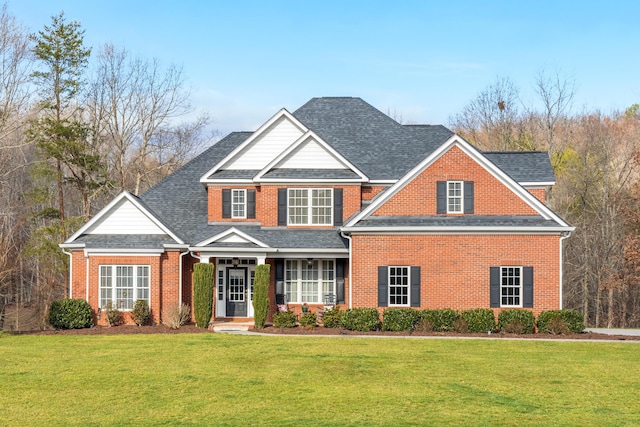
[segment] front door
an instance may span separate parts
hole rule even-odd
[[[247,274],[247,268],[227,268],[227,288],[226,317],[247,317],[247,301],[248,297],[246,276]]]

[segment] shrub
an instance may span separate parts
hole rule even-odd
[[[458,333],[468,333],[469,331],[468,323],[467,322],[464,318],[460,317],[454,321],[453,328],[453,330]]]
[[[421,311],[420,316],[423,319],[428,319],[433,326],[433,331],[437,331],[441,332],[450,331],[454,330],[454,323],[459,317],[459,313],[451,309],[426,310]]]
[[[465,310],[460,313],[460,317],[466,321],[467,327],[469,332],[483,332],[494,331],[496,328],[495,316],[493,310],[489,309],[471,309],[469,310]]]
[[[104,309],[105,314],[107,318],[110,327],[111,326],[116,326],[120,323],[121,319],[121,313],[118,309],[117,307],[113,306],[112,302],[110,301],[109,301]]]
[[[305,327],[305,329],[313,329],[317,324],[317,317],[316,313],[309,312],[302,314],[300,317],[299,322],[301,326]]]
[[[340,320],[341,316],[340,306],[335,306],[333,309],[327,310],[323,313],[322,322],[323,326],[329,328],[340,328],[342,325]]]
[[[178,329],[185,324],[190,320],[190,306],[185,303],[180,304],[176,302],[176,303],[171,304],[164,310],[163,315],[162,323],[168,326],[172,329]]]
[[[256,329],[263,329],[266,323],[269,309],[270,301],[268,297],[268,289],[270,277],[270,265],[268,264],[257,265],[255,271],[253,301],[252,303],[254,308],[254,323]]]
[[[521,334],[530,334],[534,333],[535,322],[535,318],[532,312],[528,310],[508,309],[499,313],[498,318],[498,330],[508,333]]]
[[[131,313],[133,319],[137,326],[141,326],[147,324],[151,318],[149,306],[147,300],[136,300],[133,309]]]
[[[379,313],[377,309],[373,308],[357,308],[353,309],[350,309],[342,313],[340,320],[345,329],[359,331],[373,331],[378,329],[380,324]]]
[[[49,315],[49,322],[51,326],[57,329],[78,329],[90,327],[92,323],[92,314],[90,305],[84,299],[64,299],[52,302]]]
[[[537,322],[538,328],[540,333],[555,333],[550,331],[548,326],[551,321],[557,333],[560,323],[557,319],[563,320],[570,333],[581,333],[585,328],[583,321],[583,317],[581,313],[575,310],[557,310],[543,311],[539,314]]]
[[[552,317],[546,324],[545,329],[547,333],[554,335],[565,335],[571,333],[569,326],[565,320],[560,317]]]
[[[194,264],[194,315],[197,327],[203,328],[207,328],[212,315],[213,303],[213,295],[214,265],[202,263]]]
[[[421,332],[431,332],[435,331],[435,326],[432,320],[428,318],[423,318],[421,317],[416,323],[414,327],[414,331]]]
[[[388,308],[383,311],[382,330],[385,331],[412,331],[416,323],[420,317],[420,311],[410,308]]]
[[[280,328],[292,328],[296,326],[296,316],[294,312],[289,310],[284,312],[278,312],[273,315],[273,326]]]

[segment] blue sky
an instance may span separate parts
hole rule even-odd
[[[366,1],[341,1],[139,0],[8,0],[9,12],[34,33],[50,22],[50,17],[63,10],[69,20],[79,20],[85,30],[85,44],[95,49],[107,41],[148,59],[157,58],[163,63],[183,65],[195,108],[209,112],[222,135],[235,130],[254,130],[283,106],[292,112],[314,96],[358,96],[385,112],[394,112],[406,122],[449,125],[449,120],[498,77],[508,77],[521,89],[521,97],[528,104],[534,101],[532,86],[540,70],[573,78],[576,84],[575,110],[621,110],[640,101],[640,2],[550,1]]]

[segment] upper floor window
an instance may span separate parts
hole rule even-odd
[[[232,218],[246,218],[246,190],[242,189],[233,189],[231,192],[232,199],[231,204]]]
[[[463,213],[463,181],[447,181],[447,213]]]
[[[333,193],[332,189],[288,189],[288,225],[332,225],[333,219]]]

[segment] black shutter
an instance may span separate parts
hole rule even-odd
[[[334,216],[333,220],[335,226],[339,226],[343,225],[343,188],[336,188],[333,190],[334,206]]]
[[[284,295],[285,291],[284,290],[284,259],[276,259],[275,262],[275,291],[276,295]]]
[[[464,189],[464,214],[474,214],[474,181],[465,181],[463,185]]]
[[[336,279],[336,302],[340,304],[345,304],[345,259],[336,259],[336,273],[335,271]]]
[[[278,226],[287,226],[287,188],[279,188],[278,191]]]
[[[496,307],[500,307],[500,267],[490,267],[490,307],[494,308]]]
[[[412,266],[410,272],[410,281],[411,279],[410,288],[410,303],[411,307],[420,307],[420,296],[421,280],[420,276],[421,270],[420,266]]]
[[[225,218],[231,218],[231,190],[229,189],[223,189],[222,192],[222,217]]]
[[[446,201],[447,203],[446,185],[446,181],[437,181],[437,214],[446,214],[447,210]]]
[[[256,216],[256,190],[247,190],[247,218],[255,218]]]
[[[533,308],[533,267],[523,267],[523,308]]]
[[[378,266],[378,307],[384,307],[388,306],[388,267],[384,266]]]

